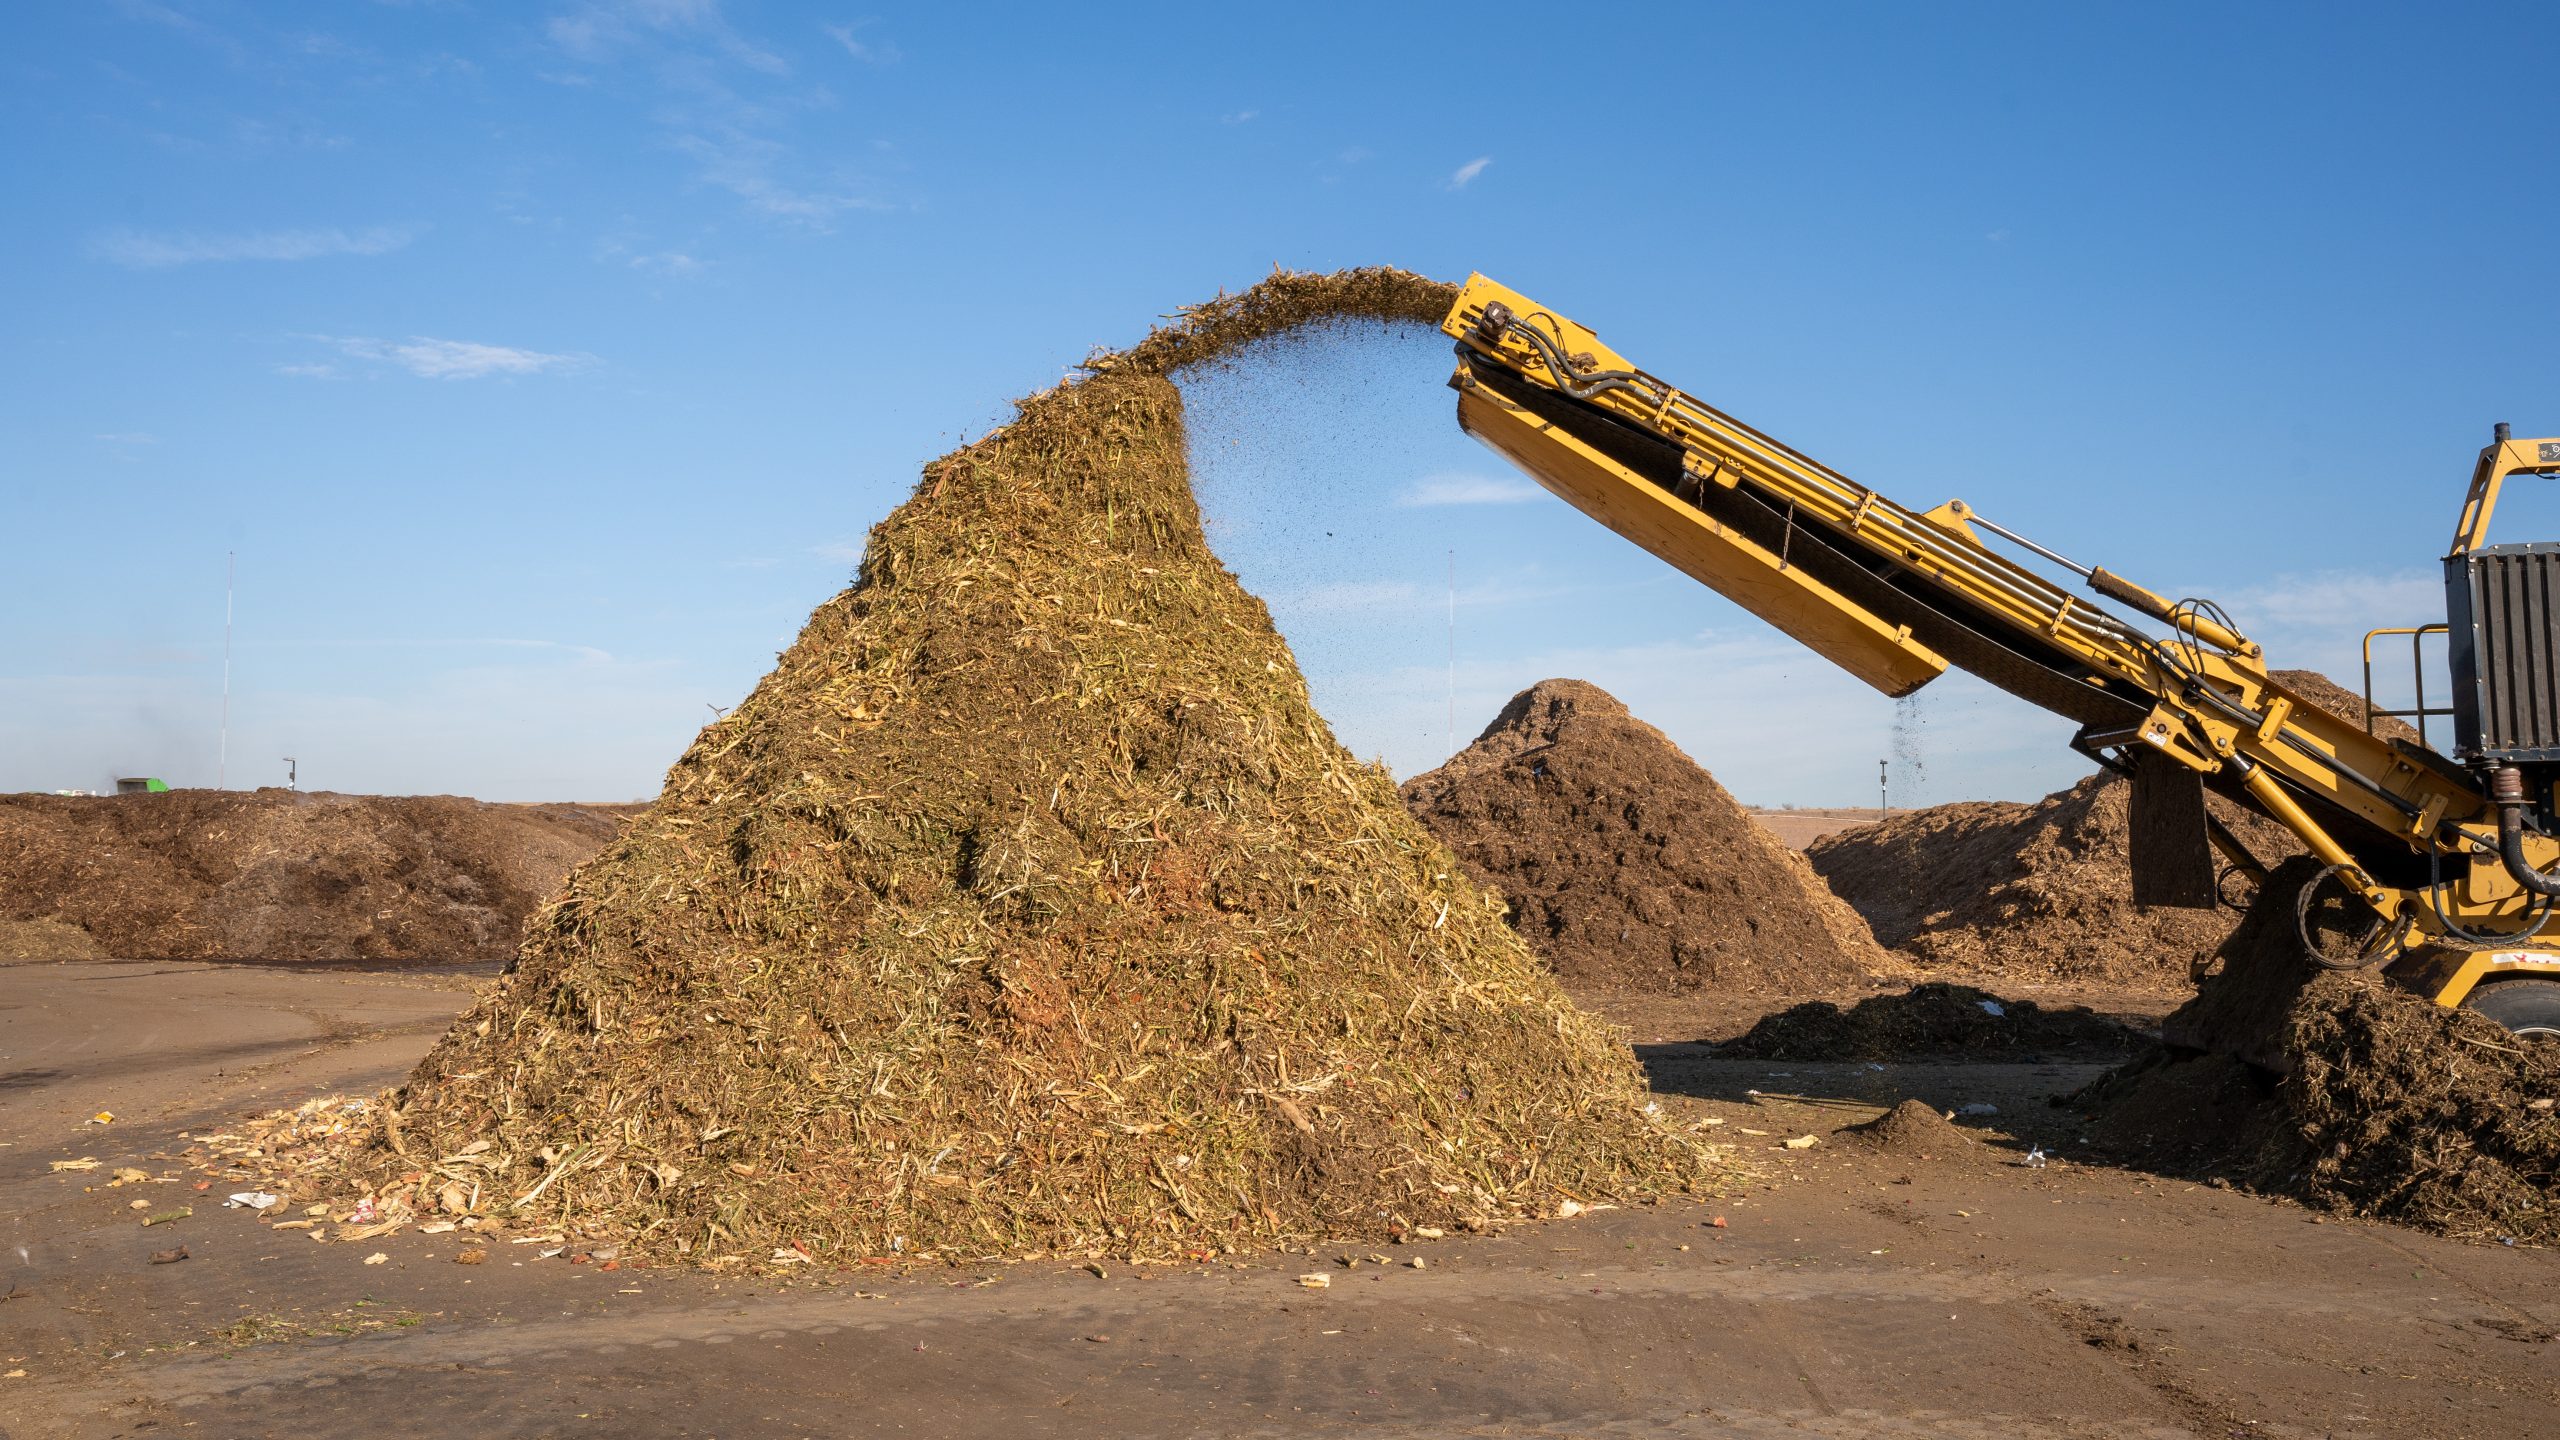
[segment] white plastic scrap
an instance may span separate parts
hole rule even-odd
[[[240,1192],[229,1195],[224,1208],[247,1208],[262,1212],[281,1203],[278,1195],[262,1192]]]
[[[1996,1105],[1983,1102],[1973,1102],[1959,1107],[1957,1114],[1964,1116],[1984,1116],[1995,1115],[1999,1112]]]
[[[2005,1017],[2005,1010],[2002,1004],[1996,1000],[1986,999],[1977,1002],[1982,1011],[1988,1015],[1997,1018]]]

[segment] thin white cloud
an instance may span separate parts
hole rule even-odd
[[[1459,472],[1445,472],[1425,476],[1410,485],[1393,501],[1398,508],[1419,508],[1478,505],[1502,505],[1528,503],[1545,498],[1546,492],[1531,482],[1514,477],[1488,477]]]
[[[1288,608],[1321,613],[1410,609],[1421,605],[1427,597],[1425,589],[1417,583],[1402,581],[1344,581],[1312,587],[1282,601]]]
[[[336,228],[284,230],[222,234],[187,232],[155,234],[126,229],[108,231],[93,241],[92,252],[100,259],[135,269],[165,268],[198,263],[245,261],[300,261],[340,256],[373,256],[397,251],[410,243],[413,233],[403,228],[379,227],[355,231]]]
[[[787,74],[791,66],[783,57],[745,38],[729,25],[716,0],[607,0],[578,7],[547,22],[546,33],[555,46],[574,60],[597,65],[617,59],[646,34],[704,41],[723,56],[750,69],[774,75]]]
[[[727,190],[761,214],[824,231],[838,217],[850,212],[894,210],[898,207],[844,187],[815,188],[777,180],[775,172],[786,158],[785,146],[728,126],[711,133],[696,133],[676,137],[674,147],[699,161],[701,180]]]
[[[853,59],[867,64],[884,65],[893,63],[901,58],[901,52],[894,44],[883,41],[866,42],[859,37],[860,30],[872,22],[863,21],[847,24],[822,26],[824,33],[835,40]]]
[[[338,378],[341,373],[336,365],[324,362],[308,363],[290,363],[278,365],[276,369],[278,374],[298,378],[331,379]]]
[[[555,354],[512,347],[419,336],[401,342],[362,337],[321,337],[314,337],[334,346],[350,358],[397,367],[421,378],[451,380],[472,379],[504,375],[523,375],[579,369],[594,363],[594,357],[582,354]]]
[[[97,441],[116,446],[144,446],[156,444],[158,438],[148,433],[138,432],[101,433],[94,437]]]
[[[792,66],[781,54],[738,32],[715,0],[584,0],[553,16],[545,32],[556,51],[582,67],[616,66],[655,82],[663,100],[653,114],[665,147],[693,163],[693,181],[729,191],[755,213],[823,234],[847,213],[905,209],[876,198],[872,182],[844,159],[844,147],[830,146],[828,161],[808,161],[792,141],[800,115],[834,108],[838,99],[824,84],[792,83]],[[900,58],[896,46],[868,36],[866,21],[815,27],[856,60],[882,66]],[[580,76],[543,77],[573,84]]]
[[[1221,123],[1229,126],[1250,123],[1258,118],[1260,112],[1255,109],[1243,109],[1222,115],[1220,119]]]
[[[1461,610],[1551,601],[1575,592],[1572,586],[1499,578],[1461,587],[1453,594],[1444,586],[1408,581],[1381,580],[1332,582],[1269,598],[1276,612],[1333,615],[1355,613],[1389,614],[1427,611],[1437,613],[1453,601]]]
[[[673,251],[632,255],[627,262],[630,268],[652,276],[675,279],[688,278],[699,274],[707,268],[704,262],[689,254]]]
[[[2414,570],[2362,572],[2332,570],[2307,574],[2284,574],[2264,583],[2209,596],[2225,606],[2243,626],[2295,630],[2356,631],[2383,626],[2416,624],[2442,615],[2445,589],[2441,574]]]
[[[1463,189],[1480,176],[1492,162],[1492,157],[1487,156],[1474,159],[1457,168],[1446,183],[1450,190]]]
[[[675,250],[639,250],[623,238],[607,237],[599,242],[595,257],[602,263],[617,264],[651,277],[662,279],[688,279],[698,276],[710,268],[709,263],[687,252]]]
[[[810,553],[823,560],[835,563],[852,563],[860,561],[865,551],[864,541],[838,540],[824,543],[811,547]]]

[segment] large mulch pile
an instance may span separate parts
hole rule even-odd
[[[635,806],[493,804],[453,797],[379,797],[264,789],[252,792],[196,790],[104,797],[0,795],[0,955],[9,958],[464,961],[505,959],[521,944],[526,919],[557,890],[572,867],[599,851]]]
[[[1833,890],[1867,920],[1877,940],[1933,971],[1955,974],[2182,988],[2231,933],[2238,917],[2230,910],[2135,906],[2131,900],[2130,784],[2103,772],[2034,803],[1965,802],[1932,807],[1822,838],[1808,847],[1808,858]],[[2266,865],[2300,852],[2289,831],[2213,796],[2208,806]],[[2275,678],[2334,713],[2361,723],[2362,700],[2313,671],[2276,671]],[[2406,724],[2385,717],[2381,733],[2416,738]]]
[[[2278,869],[2192,1001],[2164,1021],[2163,1038],[2180,1047],[2150,1054],[2074,1098],[2092,1117],[2092,1138],[2126,1158],[2183,1173],[2218,1173],[2325,1208],[2384,1219],[2468,1239],[2560,1243],[2560,1041],[2520,1037],[2469,1011],[2448,1010],[2366,972],[2324,972],[2302,953],[2292,899],[2319,872],[2317,861],[2298,857]]]
[[[1713,1152],[1657,1116],[1621,1037],[1573,1005],[1481,891],[1403,810],[1389,776],[1337,744],[1267,614],[1209,552],[1187,478],[1181,401],[1167,371],[1310,322],[1435,322],[1453,292],[1403,271],[1285,274],[1207,305],[1021,405],[1002,429],[929,465],[913,497],[874,529],[855,585],[822,606],[745,703],[699,734],[662,793],[538,920],[518,960],[394,1093],[349,1127],[355,1149],[296,1181],[371,1189],[375,1215],[460,1207],[492,1222],[616,1240],[633,1257],[750,1264],[1112,1253],[1155,1258],[1322,1236],[1375,1238],[1680,1192],[1729,1173]]]
[[[1760,826],[1709,773],[1605,691],[1580,680],[1550,678],[1514,696],[1469,748],[1401,788],[1406,805],[1480,883],[1504,896],[1514,926],[1571,986],[1589,991],[1655,991],[1745,986],[1757,993],[1808,993],[1864,983],[1874,973],[1902,969],[1796,851]]]
[[[1718,1056],[1793,1061],[1875,1061],[1954,1056],[1973,1058],[2023,1058],[2062,1054],[2129,1053],[2149,1043],[2143,1033],[2080,1006],[2046,1009],[2031,1001],[2003,999],[1973,987],[1930,981],[1903,992],[1874,995],[1845,1008],[1827,1001],[1808,1002],[1764,1017],[1744,1034],[1717,1046]]]

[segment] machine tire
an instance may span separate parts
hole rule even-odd
[[[2560,980],[2521,977],[2480,985],[2465,1001],[2463,1007],[2496,1021],[2517,1034],[2560,1040]]]

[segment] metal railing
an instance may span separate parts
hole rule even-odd
[[[2374,733],[2375,718],[2385,716],[2414,721],[2421,743],[2433,746],[2427,734],[2427,718],[2433,716],[2450,716],[2455,713],[2451,706],[2429,707],[2426,702],[2422,648],[2424,636],[2431,634],[2449,635],[2448,625],[2438,623],[2409,627],[2383,627],[2366,632],[2363,642],[2363,697],[2366,714],[2364,724],[2368,734]],[[2374,704],[2372,645],[2378,636],[2409,636],[2414,699],[2413,707],[2402,709],[2383,709]]]

